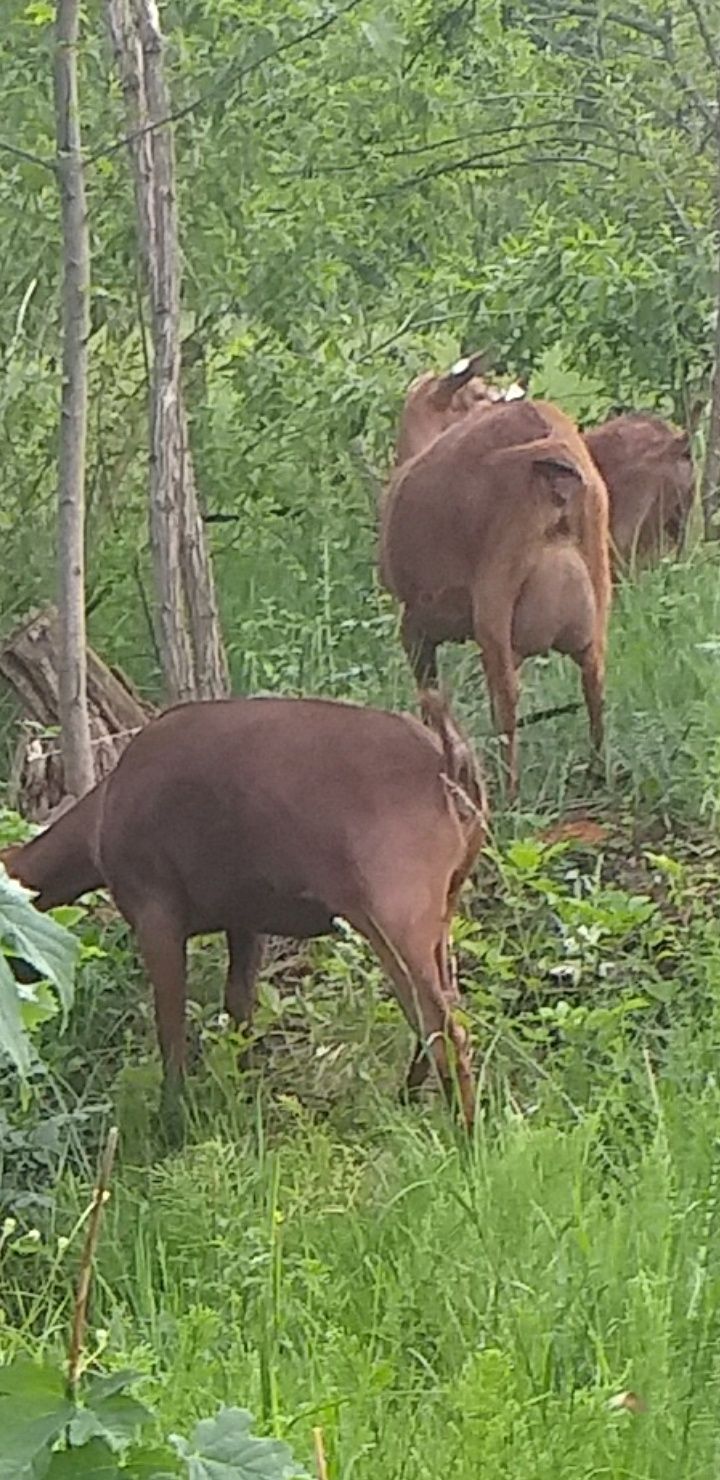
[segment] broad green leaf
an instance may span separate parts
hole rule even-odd
[[[31,1062],[31,1051],[21,1008],[17,983],[4,955],[0,954],[0,1047],[12,1060],[21,1075],[27,1075]]]
[[[75,1477],[87,1477],[87,1480],[115,1480],[126,1473],[119,1468],[116,1457],[108,1446],[100,1440],[95,1439],[80,1448],[73,1448],[53,1454],[48,1468],[45,1473],[44,1480],[75,1480]]]
[[[31,1033],[41,1024],[50,1020],[58,1014],[59,1008],[58,1000],[47,981],[41,980],[32,984],[16,983],[22,1021],[25,1028]]]
[[[59,924],[33,907],[31,893],[9,876],[3,866],[0,870],[0,936],[37,970],[41,976],[50,980],[57,990],[65,1017],[72,1004],[74,989],[74,978],[80,947],[79,942]]]
[[[131,1452],[121,1472],[125,1480],[173,1480],[176,1476],[187,1473],[178,1458],[170,1449],[165,1447],[148,1448],[144,1447]]]
[[[187,1464],[189,1480],[292,1480],[304,1473],[294,1461],[289,1447],[282,1441],[255,1437],[250,1431],[254,1419],[248,1411],[232,1407],[222,1408],[216,1418],[199,1421],[189,1442],[180,1436],[170,1435],[170,1441]]]
[[[0,1480],[25,1480],[35,1462],[63,1431],[74,1414],[74,1404],[66,1397],[62,1374],[53,1367],[39,1365],[20,1359],[0,1369]]]
[[[116,1393],[104,1398],[99,1398],[90,1405],[80,1409],[70,1425],[69,1434],[72,1445],[86,1444],[90,1438],[96,1437],[104,1440],[114,1450],[119,1451],[128,1447],[141,1428],[151,1421],[153,1416],[149,1409],[128,1394]]]
[[[87,1382],[84,1388],[84,1399],[88,1406],[94,1407],[101,1401],[122,1392],[141,1378],[142,1374],[130,1369],[122,1369],[115,1372],[93,1376]]]

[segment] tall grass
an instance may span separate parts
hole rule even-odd
[[[715,1396],[720,1345],[718,1209],[718,1089],[709,1083],[698,1098],[656,1084],[649,1073],[632,1106],[618,1093],[612,1109],[560,1129],[507,1114],[463,1149],[439,1116],[417,1121],[377,1103],[373,1125],[343,1138],[297,1109],[279,1137],[267,1133],[260,1096],[254,1126],[238,1139],[221,1120],[180,1157],[141,1171],[124,1168],[109,1216],[101,1262],[101,1295],[97,1318],[107,1328],[113,1361],[139,1367],[166,1423],[181,1428],[222,1401],[249,1403],[268,1431],[290,1436],[297,1453],[308,1453],[311,1427],[324,1425],[333,1477],[514,1477],[706,1477],[715,1472],[720,1433]],[[611,1409],[608,1402],[629,1388],[647,1405],[641,1414]]]

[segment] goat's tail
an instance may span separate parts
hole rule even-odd
[[[437,690],[423,690],[418,697],[422,722],[437,735],[442,747],[444,763],[444,775],[452,793],[482,825],[485,821],[487,809],[487,798],[482,771],[479,760],[468,737],[463,733],[453,715],[446,699]]]

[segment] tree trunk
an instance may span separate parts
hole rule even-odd
[[[89,333],[89,300],[90,254],[78,105],[76,50],[78,33],[79,0],[57,0],[54,77],[57,150],[57,172],[61,204],[63,247],[63,314],[62,375],[58,476],[59,706],[64,768],[69,790],[78,798],[94,784],[87,701],[84,545],[85,501],[85,457],[87,409],[87,345]]]
[[[153,0],[130,0],[108,0],[108,14],[113,47],[124,94],[134,173],[141,251],[150,298],[154,358],[151,393],[151,538],[161,610],[159,639],[168,686],[175,697],[214,698],[228,693],[228,672],[220,629],[213,574],[198,507],[181,378],[179,235],[176,208],[174,142],[171,125],[147,128],[169,117],[170,109],[163,69],[163,44]]]
[[[716,262],[715,297],[715,323],[710,408],[706,449],[701,481],[701,496],[705,537],[709,539],[720,539],[720,79],[718,79],[716,103],[714,138],[715,154],[715,192],[714,227]]]
[[[12,770],[10,793],[12,802],[32,821],[42,822],[70,797],[76,797],[66,772],[56,733],[60,708],[59,689],[60,646],[58,613],[53,607],[29,613],[0,646],[0,677],[9,685],[25,712],[24,732],[17,749]],[[87,684],[92,770],[91,785],[112,769],[130,739],[155,712],[140,697],[123,674],[109,669],[90,648],[87,654]]]
[[[168,334],[172,327],[173,353],[173,382],[175,386],[180,464],[181,546],[182,578],[189,616],[198,697],[215,698],[227,695],[229,685],[227,663],[221,636],[214,579],[198,505],[181,376],[180,301],[180,253],[175,181],[176,173],[173,129],[170,123],[154,128],[151,135],[155,169],[155,252],[157,261],[158,317],[162,314],[163,300],[173,308],[172,321],[168,317]],[[164,74],[163,43],[155,0],[132,0],[143,54],[148,121],[159,125],[172,111]]]

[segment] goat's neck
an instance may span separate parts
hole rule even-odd
[[[49,828],[25,844],[5,850],[0,856],[9,874],[37,893],[36,905],[44,910],[71,903],[83,894],[102,886],[103,882],[95,858],[95,826],[97,806],[96,792],[92,792]]]

